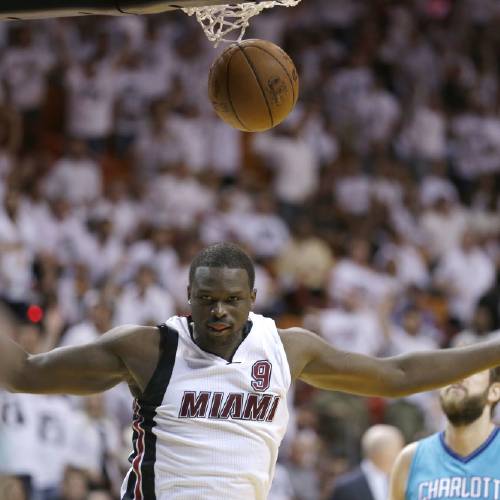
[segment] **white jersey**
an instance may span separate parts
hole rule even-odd
[[[0,398],[0,422],[2,426],[2,445],[6,458],[5,462],[0,462],[0,473],[19,475],[30,475],[35,489],[55,488],[60,484],[71,452],[70,439],[72,432],[72,422],[74,413],[66,397],[50,395],[17,394],[1,393]]]
[[[161,326],[161,355],[157,368],[142,397],[135,400],[133,431],[134,451],[130,458],[132,466],[122,486],[122,500],[211,500],[234,499],[257,500],[266,498],[272,481],[280,443],[285,433],[288,421],[286,397],[291,381],[290,371],[283,346],[273,320],[250,312],[246,335],[230,362],[216,355],[204,351],[193,341],[189,318],[174,316]]]

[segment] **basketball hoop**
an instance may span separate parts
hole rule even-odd
[[[197,20],[202,27],[208,39],[213,43],[216,48],[220,41],[228,42],[239,42],[243,39],[245,32],[249,25],[249,19],[261,13],[265,9],[281,6],[292,7],[296,6],[301,0],[265,0],[260,2],[247,2],[236,4],[182,8],[183,11],[190,16],[195,15]],[[239,36],[235,39],[230,39],[226,38],[228,34],[239,30]]]

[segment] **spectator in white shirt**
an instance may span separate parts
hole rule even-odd
[[[55,199],[50,200],[49,210],[44,210],[42,206],[36,213],[35,219],[37,223],[38,232],[37,247],[39,251],[46,252],[56,257],[61,265],[68,265],[74,262],[86,261],[88,255],[86,254],[92,241],[85,224],[84,214],[80,212],[75,211],[66,199],[62,198],[62,193],[59,193]]]
[[[388,325],[382,324],[386,338],[386,345],[384,349],[384,354],[391,356],[422,350],[436,349],[439,347],[434,337],[434,331],[425,324],[423,320],[422,312],[417,306],[409,305],[404,311],[400,325],[387,317]]]
[[[357,129],[360,125],[361,120],[358,111],[358,101],[362,100],[366,102],[367,97],[372,91],[374,87],[374,76],[371,68],[366,65],[362,56],[352,55],[348,67],[343,67],[334,72],[332,77],[325,87],[328,93],[328,98],[325,103],[340,138],[352,147],[356,148],[359,146],[356,135],[351,132]]]
[[[203,219],[200,225],[200,239],[207,245],[222,241],[231,240],[235,239],[237,227],[242,219],[250,209],[241,209],[235,202],[234,196],[232,196],[231,189],[227,188],[220,191],[216,201],[216,205],[213,209],[202,214]]]
[[[174,301],[168,291],[163,288],[156,283],[154,270],[149,265],[142,265],[137,272],[134,282],[124,286],[123,290],[117,301],[115,324],[138,324],[155,325],[163,322],[175,313],[175,308]]]
[[[166,287],[174,301],[177,312],[182,314],[187,313],[188,307],[186,289],[185,283],[188,283],[190,265],[191,261],[200,249],[200,244],[198,240],[191,235],[186,235],[186,237],[182,234],[176,247],[179,260],[177,266],[172,270]]]
[[[376,261],[381,263],[384,268],[391,266],[394,268],[395,275],[397,279],[404,287],[412,285],[424,288],[429,284],[430,278],[430,274],[422,250],[416,245],[411,243],[405,236],[393,230],[388,236],[389,240],[384,243],[375,257]]]
[[[240,241],[246,245],[257,258],[273,258],[277,256],[282,252],[290,237],[288,228],[284,221],[277,214],[277,208],[273,198],[264,193],[259,193],[255,199],[255,210],[242,215],[239,219],[239,223],[234,228],[236,234]]]
[[[87,145],[83,140],[75,138],[67,140],[67,149],[65,155],[54,164],[51,171],[46,180],[46,191],[48,196],[52,198],[61,194],[69,203],[76,207],[84,205],[89,206],[97,201],[100,197],[102,193],[102,175],[100,166],[89,153]]]
[[[113,222],[113,234],[121,241],[129,241],[132,237],[139,224],[145,219],[145,209],[144,205],[139,197],[133,196],[132,191],[132,185],[121,179],[114,179],[110,180],[106,187],[105,196],[99,199],[90,211],[90,217],[94,214],[106,214]]]
[[[82,398],[82,409],[74,414],[74,433],[72,437],[74,449],[79,451],[69,458],[70,465],[85,470],[93,489],[100,488],[110,488],[116,496],[120,493],[121,475],[118,464],[118,454],[121,449],[121,437],[118,424],[106,412],[104,394],[96,394]]]
[[[256,153],[263,158],[266,164],[273,172],[273,182],[275,195],[280,203],[283,214],[286,220],[292,221],[305,202],[310,198],[318,187],[320,162],[318,155],[303,138],[297,135],[298,131],[293,130],[283,124],[280,129],[270,134],[256,134],[253,140],[253,148]]]
[[[55,64],[55,59],[53,53],[34,41],[33,28],[29,23],[11,25],[11,33],[15,43],[5,51],[0,63],[0,74],[5,82],[8,94],[8,101],[22,114],[24,131],[24,149],[30,149],[34,147],[40,133],[39,126],[41,109],[46,97],[49,72]]]
[[[375,271],[371,265],[371,250],[369,241],[362,238],[352,239],[349,245],[349,256],[340,260],[332,269],[330,273],[328,291],[329,297],[333,300],[342,300],[348,297],[354,292],[362,292],[363,301],[372,308],[384,300],[395,292],[397,288],[397,281],[392,277],[386,274]]]
[[[203,153],[206,156],[204,160],[205,165],[219,175],[228,179],[235,179],[238,175],[242,162],[243,151],[242,144],[242,133],[236,129],[229,127],[221,120],[215,117],[211,116],[204,120],[204,127],[205,147]]]
[[[400,174],[403,165],[382,156],[375,164],[375,174],[371,180],[371,192],[372,200],[384,205],[389,209],[394,211],[399,209],[403,203],[404,189]]]
[[[370,210],[371,204],[372,188],[373,186],[372,181],[361,169],[360,159],[356,156],[349,154],[343,156],[340,171],[340,176],[336,180],[333,188],[335,201],[339,209],[345,213],[357,216],[361,216],[365,214]]]
[[[446,139],[446,122],[442,112],[435,106],[424,105],[416,107],[402,129],[397,142],[396,147],[403,158],[419,162],[421,161],[428,162],[444,160],[447,146]]]
[[[172,277],[171,273],[175,270],[178,264],[178,256],[173,246],[175,235],[173,230],[163,226],[151,227],[151,233],[149,238],[140,240],[133,243],[129,248],[127,252],[125,278],[133,278],[141,265],[149,265],[155,271],[158,284],[163,287],[167,287]]]
[[[154,222],[176,228],[191,229],[198,217],[215,206],[215,192],[190,174],[185,164],[170,165],[163,165],[161,172],[149,185],[149,198],[155,218]]]
[[[467,179],[474,179],[485,172],[498,172],[500,168],[500,119],[489,110],[485,112],[468,112],[457,116],[451,123],[451,150],[454,168],[458,176]]]
[[[381,352],[384,345],[384,341],[377,317],[373,310],[367,307],[363,300],[361,291],[353,291],[339,302],[339,306],[313,312],[307,319],[308,327],[315,327],[319,334],[329,343],[339,349],[352,351],[367,355],[377,355]]]
[[[182,159],[182,150],[180,146],[180,139],[178,135],[178,131],[174,130],[170,122],[169,108],[165,100],[156,100],[151,103],[147,121],[139,131],[133,148],[134,162],[141,169],[137,173],[138,177],[147,180],[157,175],[161,167],[165,165],[179,163]]]
[[[94,292],[88,292],[84,300],[86,308],[86,317],[80,322],[74,325],[65,332],[58,346],[74,346],[89,343],[95,340],[101,335],[112,328],[113,324],[112,320],[114,312],[113,307],[106,301],[105,301]]]
[[[20,192],[11,190],[6,192],[0,211],[0,271],[1,295],[8,300],[16,302],[28,300],[32,293],[32,266],[35,257],[34,248],[34,242],[36,238],[36,232],[28,213],[22,209]]]
[[[366,154],[376,150],[384,150],[390,143],[400,119],[401,113],[400,105],[396,97],[386,90],[380,85],[373,88],[368,92],[362,94],[355,102],[355,114],[358,120],[355,135],[353,133],[356,150],[362,154]]]
[[[89,58],[81,64],[75,63],[68,67],[65,80],[66,100],[66,131],[69,136],[78,138],[86,141],[92,151],[103,154],[107,146],[107,141],[112,131],[116,76],[114,66],[108,64],[100,66],[95,58]]]
[[[145,27],[144,42],[141,52],[144,72],[146,76],[144,83],[143,89],[152,100],[159,99],[167,94],[172,84],[172,79],[175,72],[175,60],[169,37],[165,32],[169,30],[162,29],[161,23],[147,22]]]
[[[446,175],[446,162],[435,162],[432,166],[431,172],[423,177],[420,183],[420,199],[423,207],[429,207],[433,205],[441,198],[451,200],[456,203],[459,199],[458,192],[455,186]]]
[[[254,307],[256,312],[260,314],[267,315],[267,311],[272,311],[272,308],[276,299],[276,284],[271,274],[266,267],[257,264],[255,267],[255,287],[258,291],[258,292]]]
[[[91,285],[90,272],[87,266],[82,263],[75,263],[72,269],[66,273],[59,279],[58,294],[58,304],[63,318],[66,323],[72,325],[83,321],[88,312],[85,300],[88,293],[92,290]]]
[[[123,263],[123,256],[124,250],[123,245],[119,238],[114,235],[113,228],[113,222],[108,214],[104,213],[100,214],[96,214],[88,221],[92,231],[87,248],[82,241],[78,247],[82,250],[84,262],[86,262],[91,272],[93,283],[99,282],[109,276],[114,276],[120,269]]]
[[[478,243],[476,234],[470,228],[463,234],[460,245],[444,253],[435,271],[435,282],[438,287],[443,290],[447,298],[451,315],[462,324],[466,324],[472,319],[475,308],[480,297],[494,284],[495,276],[495,267],[493,261]]]
[[[145,121],[145,116],[149,106],[149,96],[147,96],[145,88],[145,81],[148,77],[143,69],[142,62],[141,53],[130,49],[126,49],[120,58],[119,66],[116,71],[116,79],[114,119],[114,151],[118,156],[123,157],[133,145],[140,128]]]
[[[451,199],[441,196],[439,196],[432,205],[421,215],[419,223],[422,233],[424,246],[431,259],[438,259],[448,251],[459,245],[466,228],[467,222],[467,217],[464,208],[459,204]]]
[[[213,131],[206,131],[207,122],[203,117],[197,105],[193,104],[189,106],[184,105],[176,112],[171,114],[169,118],[169,125],[174,130],[181,153],[181,161],[187,167],[190,172],[195,173],[199,172],[210,166],[209,146],[208,139]],[[229,144],[228,159],[232,153],[233,157],[235,152],[229,151],[235,147]],[[226,134],[230,141],[238,135]]]
[[[202,32],[195,26],[190,24],[184,26],[184,30],[177,32],[177,37],[170,42],[174,47],[173,55],[174,67],[174,76],[178,78],[182,88],[186,90],[183,101],[188,107],[195,106],[203,106],[206,108],[202,112],[210,110],[210,105],[208,99],[203,98],[206,94],[206,85],[207,71],[214,56],[212,46]]]
[[[56,395],[43,395],[9,394],[0,392],[0,412],[7,417],[3,421],[5,443],[9,457],[8,463],[0,463],[0,471],[26,474],[30,475],[33,488],[33,498],[37,499],[50,500],[55,498],[69,458],[75,452],[70,439],[73,434],[73,410],[67,397]],[[16,340],[28,353],[37,354],[43,349],[41,331],[36,324],[29,323],[19,325],[16,331]]]
[[[5,394],[0,400],[0,409],[5,417],[3,424],[3,443],[6,447],[9,458],[5,463],[0,464],[0,473],[10,473],[30,476],[33,487],[33,494],[30,498],[55,499],[69,458],[75,451],[71,445],[71,437],[73,433],[73,419],[74,413],[67,399],[61,396],[47,395]]]
[[[308,103],[301,107],[299,102],[286,121],[291,124],[297,122],[299,136],[304,139],[318,156],[319,161],[323,165],[328,165],[337,159],[339,152],[340,146],[334,133],[333,127],[327,124],[326,114],[318,101],[313,103]]]

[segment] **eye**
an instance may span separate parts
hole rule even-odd
[[[228,301],[231,302],[236,302],[240,300],[241,300],[241,298],[237,296],[232,296],[228,298]]]

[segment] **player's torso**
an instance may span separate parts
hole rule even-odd
[[[141,472],[138,458],[141,452],[147,460],[147,440],[154,440],[155,453],[153,471],[156,498],[182,499],[241,498],[252,499],[265,498],[274,469],[279,445],[286,429],[288,418],[286,394],[290,384],[290,372],[284,351],[273,321],[259,316],[251,314],[252,327],[230,362],[200,349],[193,341],[188,328],[187,318],[172,317],[166,324],[171,328],[166,335],[171,339],[176,336],[175,358],[170,376],[161,376],[161,367],[155,373],[156,381],[169,379],[163,393],[159,383],[149,400],[139,399],[136,403],[135,433],[137,438],[134,475],[138,481]],[[148,439],[147,422],[149,417],[154,421]],[[164,348],[162,366],[168,371]]]
[[[443,434],[437,434],[423,440],[418,445],[410,469],[405,500],[424,500],[441,499],[458,500],[471,498],[493,500],[500,500],[500,438],[499,429],[496,429],[485,442],[477,450],[467,457],[460,457],[447,447],[444,441]]]

